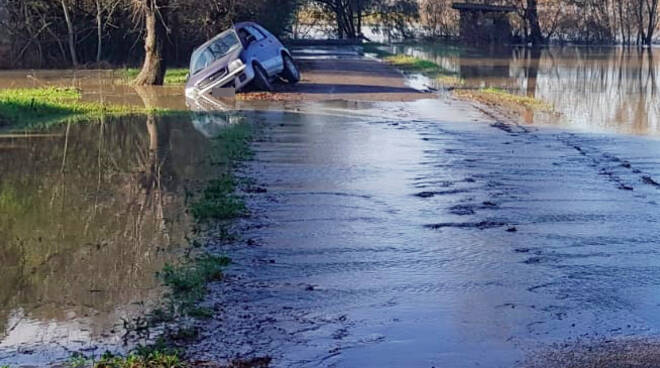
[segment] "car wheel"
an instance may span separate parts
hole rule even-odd
[[[270,82],[264,69],[258,64],[254,64],[254,84],[257,89],[264,91],[271,91],[273,90],[271,82]]]
[[[284,69],[282,75],[287,81],[290,84],[295,84],[299,82],[301,78],[300,73],[293,60],[290,55],[284,54],[283,57],[283,63]]]

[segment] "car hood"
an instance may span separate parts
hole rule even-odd
[[[241,45],[240,47],[215,61],[210,65],[201,71],[194,75],[191,75],[187,83],[186,84],[186,88],[191,88],[196,86],[200,82],[207,78],[221,69],[226,67],[233,61],[240,58],[240,56],[243,51],[243,47]]]

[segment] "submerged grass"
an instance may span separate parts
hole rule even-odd
[[[169,291],[166,297],[168,301],[167,306],[168,310],[164,313],[169,313],[173,316],[185,315],[197,318],[208,318],[212,316],[212,312],[205,308],[198,307],[197,305],[203,298],[207,291],[207,283],[214,281],[218,281],[222,279],[222,272],[223,268],[230,264],[231,260],[227,257],[208,254],[203,254],[192,259],[189,259],[178,265],[166,265],[158,275],[159,278],[168,289]],[[164,312],[161,310],[155,315],[162,316]]]
[[[234,194],[236,186],[233,176],[229,174],[226,174],[221,177],[210,181],[199,199],[193,202],[191,206],[191,212],[197,221],[205,221],[213,219],[218,220],[225,220],[238,217],[245,213],[245,205],[241,199]]]
[[[407,71],[411,71],[427,73],[433,73],[437,72],[442,71],[442,68],[437,64],[433,62],[415,57],[407,55],[400,54],[385,57],[384,60],[389,63],[397,67]]]
[[[489,104],[504,105],[515,108],[523,107],[540,111],[551,111],[552,107],[546,103],[533,97],[518,95],[499,88],[484,88],[482,89],[472,89],[456,90],[455,94],[460,97],[472,99]]]
[[[81,354],[74,355],[70,358],[65,366],[71,368],[185,368],[190,367],[183,358],[181,350],[168,347],[161,339],[156,344],[145,346],[139,346],[126,356],[115,355],[109,352],[102,354],[98,359],[88,358]]]
[[[189,68],[168,68],[165,75],[164,82],[166,84],[182,84],[186,83],[187,77],[189,72]],[[139,74],[140,70],[139,68],[127,68],[122,70],[122,74],[123,78],[127,81],[133,80]]]
[[[398,55],[392,55],[384,57],[385,61],[390,64],[405,71],[422,73],[430,76],[436,79],[440,83],[447,87],[455,87],[463,85],[464,82],[457,73],[442,67],[434,62],[407,55],[400,54]]]
[[[80,91],[74,88],[62,88],[49,87],[45,88],[30,88],[4,89],[0,90],[0,126],[24,127],[45,126],[70,118],[92,118],[104,115],[117,115],[152,111],[156,112],[161,110],[149,110],[131,106],[115,105],[81,101],[82,97]]]
[[[379,55],[384,61],[405,71],[422,73],[435,78],[435,80],[453,92],[457,97],[494,105],[506,107],[515,110],[522,108],[548,112],[554,111],[552,106],[537,98],[515,94],[503,89],[497,88],[464,88],[465,82],[458,73],[453,72],[442,67],[434,62],[403,54],[394,55],[381,50]],[[375,46],[370,47],[372,50]]]
[[[212,164],[226,167],[228,171],[219,177],[208,182],[206,187],[198,198],[191,203],[190,210],[197,222],[206,222],[210,220],[228,220],[244,215],[246,210],[243,200],[235,194],[236,188],[236,181],[230,171],[232,163],[250,158],[252,154],[248,144],[251,138],[251,131],[249,125],[241,123],[229,127],[222,131],[212,142],[211,159]]]

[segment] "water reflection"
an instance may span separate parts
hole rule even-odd
[[[469,88],[482,88],[489,87],[502,88],[518,94],[538,98],[554,106],[561,116],[548,120],[548,115],[532,114],[525,119],[531,122],[561,124],[580,129],[640,134],[660,134],[660,108],[657,102],[659,53],[651,49],[560,47],[538,50],[518,48],[465,49],[436,44],[432,45],[396,46],[394,50],[434,61],[445,68],[458,74]]]
[[[89,123],[65,124],[42,132],[0,135],[0,264],[3,268],[0,286],[0,358],[26,344],[69,344],[79,340],[90,342],[139,308],[135,303],[152,300],[160,293],[154,274],[167,260],[177,256],[177,251],[186,246],[191,220],[186,212],[186,194],[211,177],[215,169],[205,161],[210,140],[196,130],[189,118],[178,116],[151,116],[107,117]],[[145,103],[149,105],[149,91],[140,91]]]

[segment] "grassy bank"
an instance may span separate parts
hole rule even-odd
[[[168,68],[165,75],[164,82],[166,84],[185,84],[188,76],[189,70],[188,68]],[[122,70],[122,75],[125,81],[129,82],[134,79],[139,74],[140,70],[139,68],[128,68]]]
[[[38,126],[46,126],[70,118],[93,118],[111,114],[124,114],[162,111],[160,110],[149,110],[137,107],[97,103],[93,102],[81,102],[82,96],[79,90],[72,88],[59,88],[50,87],[42,88],[0,89],[0,127],[11,127],[18,128]]]
[[[455,90],[454,94],[459,97],[478,101],[483,103],[501,105],[512,108],[519,108],[521,107],[541,111],[551,111],[552,107],[549,105],[538,99],[531,97],[514,94],[498,88],[484,88],[482,89],[465,89]]]

